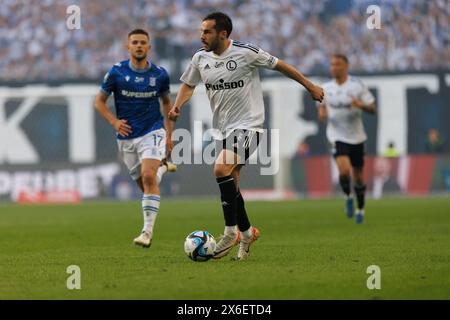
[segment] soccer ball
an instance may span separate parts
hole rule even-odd
[[[184,249],[187,256],[194,261],[201,262],[209,260],[213,255],[216,246],[216,242],[213,236],[209,232],[205,231],[194,231],[186,237],[184,245]]]

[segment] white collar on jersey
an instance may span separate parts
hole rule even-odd
[[[149,71],[152,66],[151,62],[149,61],[147,61],[148,65],[148,67],[142,69],[138,69],[133,66],[130,58],[129,62],[129,66],[132,71],[139,73],[143,73]]]
[[[348,73],[346,81],[340,84],[338,83],[336,79],[334,79],[334,83],[339,87],[341,87],[347,84],[348,83],[349,83],[351,77]]]
[[[233,44],[234,40],[230,39],[229,38],[230,42],[230,43],[227,49],[219,55],[215,54],[212,50],[211,52],[213,56],[218,57],[222,57],[226,56],[226,54],[230,51],[233,46]]]

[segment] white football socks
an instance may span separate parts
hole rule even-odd
[[[224,235],[236,235],[237,233],[237,226],[225,226],[224,233]]]
[[[151,194],[144,194],[142,198],[142,207],[144,220],[144,224],[143,231],[144,231],[151,234],[152,233],[159,208],[160,204],[160,197],[159,195]]]
[[[160,196],[153,194],[144,194],[142,198],[142,207],[144,220],[144,224],[143,231],[148,233],[152,233],[159,208],[160,204]],[[158,168],[156,177],[158,185],[161,183],[162,177],[167,171],[168,169],[166,165],[162,165]]]
[[[159,185],[162,179],[162,177],[167,171],[167,167],[166,165],[162,165],[158,168],[157,173],[157,181],[158,185]]]
[[[248,230],[241,232],[241,235],[246,238],[251,238],[253,236],[252,229],[253,229],[251,225],[250,228]]]

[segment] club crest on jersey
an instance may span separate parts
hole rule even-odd
[[[156,84],[156,78],[154,77],[150,77],[149,80],[149,86],[150,86],[154,87]]]
[[[230,71],[232,71],[236,70],[237,66],[237,63],[233,60],[229,60],[226,64],[226,68]]]

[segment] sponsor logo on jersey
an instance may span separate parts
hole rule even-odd
[[[216,62],[215,64],[215,68],[219,68],[223,66],[224,64],[224,62]]]
[[[352,109],[351,104],[347,104],[343,103],[333,104],[329,103],[329,106],[334,109]]]
[[[276,58],[274,56],[270,56],[269,60],[269,64],[272,65],[275,63]]]
[[[144,82],[144,78],[142,77],[136,77],[135,79],[135,83],[140,83]]]
[[[230,60],[226,63],[226,67],[229,71],[233,71],[236,70],[237,66],[237,65],[236,61],[232,60]]]
[[[230,82],[226,82],[222,79],[221,79],[218,81],[220,82],[215,84],[205,83],[205,86],[207,91],[212,90],[216,91],[219,90],[227,90],[241,88],[244,86],[244,81],[242,80]]]
[[[121,93],[124,96],[132,98],[148,98],[157,96],[157,91],[145,92],[136,92],[124,90],[122,90]]]

